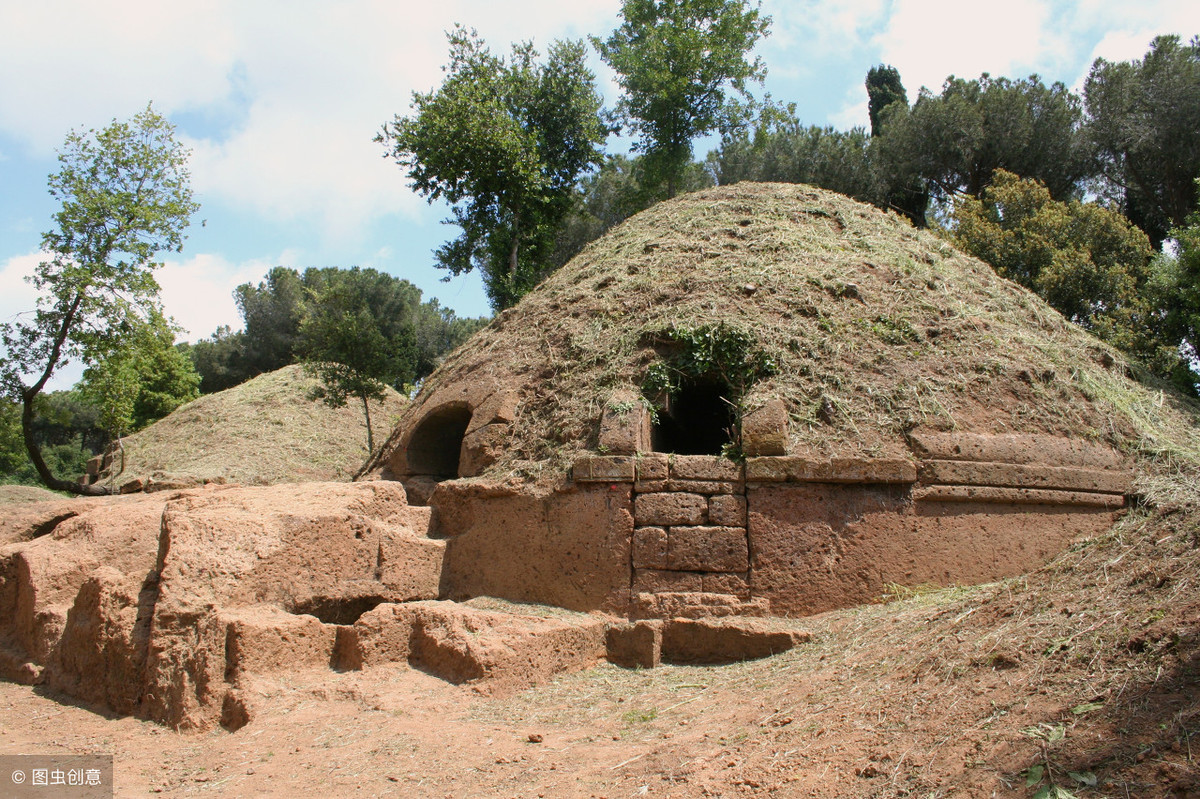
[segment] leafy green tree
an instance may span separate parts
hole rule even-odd
[[[905,216],[917,227],[927,227],[926,217],[930,196],[929,191],[923,180],[912,174],[898,174],[889,168],[881,168],[880,150],[885,129],[886,114],[904,118],[908,111],[908,97],[899,73],[894,67],[881,64],[871,68],[865,79],[871,128],[871,150],[869,156],[879,197],[872,201],[884,208],[893,210]]]
[[[1164,311],[1161,325],[1164,337],[1170,341],[1178,341],[1184,355],[1183,368],[1176,370],[1173,376],[1177,385],[1196,394],[1200,393],[1200,207],[1188,217],[1187,224],[1170,231],[1176,246],[1156,256],[1154,263],[1155,272],[1152,277],[1151,290],[1157,306]]]
[[[106,440],[105,433],[100,427],[98,410],[83,398],[79,389],[44,392],[37,397],[33,436],[48,467],[53,474],[83,475],[87,460],[103,450]],[[42,485],[42,480],[29,456],[22,427],[22,403],[5,399],[0,401],[0,470],[0,483],[31,485]]]
[[[550,46],[545,64],[538,63],[538,52],[528,43],[514,46],[509,59],[493,54],[475,33],[459,26],[449,33],[450,60],[442,86],[435,92],[413,94],[414,115],[388,122],[376,138],[406,171],[413,187],[431,202],[444,198],[453,205],[453,222],[463,230],[460,237],[436,250],[437,265],[455,275],[479,268],[492,306],[498,310],[513,305],[548,273],[547,261],[564,218],[571,211],[576,178],[601,160],[600,148],[608,132],[598,113],[601,105],[593,74],[586,68],[583,42],[557,41]]]
[[[181,250],[187,225],[198,205],[193,201],[186,164],[188,152],[174,137],[173,127],[149,106],[127,122],[115,122],[100,131],[70,132],[59,155],[60,170],[48,179],[50,192],[62,204],[53,229],[43,235],[42,248],[49,258],[38,265],[31,281],[42,293],[36,311],[25,318],[0,326],[0,334],[6,351],[0,373],[6,395],[22,404],[22,430],[30,459],[46,487],[79,493],[108,493],[103,486],[86,486],[54,476],[33,435],[37,399],[56,370],[73,358],[91,366],[119,348],[122,341],[144,326],[151,310],[160,308],[154,258],[160,251]]]
[[[192,343],[176,345],[191,360],[195,370],[200,376],[199,391],[203,394],[209,394],[236,386],[253,376],[246,366],[245,352],[247,343],[244,331],[233,331],[228,325],[222,325],[210,336]]]
[[[416,358],[415,377],[418,381],[433,371],[447,354],[462,344],[472,335],[487,324],[487,318],[458,318],[452,309],[441,307],[436,298],[417,306],[414,327],[416,343]]]
[[[200,389],[202,393],[224,390],[257,375],[301,360],[301,323],[311,298],[342,280],[363,282],[364,278],[353,270],[334,268],[310,268],[301,273],[287,267],[276,267],[256,286],[250,283],[240,285],[235,291],[246,325],[245,331],[232,331],[227,325],[220,328],[211,336],[179,349],[189,356],[201,378]],[[444,356],[486,323],[487,319],[459,319],[451,309],[441,307],[436,298],[422,303],[420,290],[408,281],[373,270],[358,270],[372,276],[368,309],[381,315],[380,324],[412,324],[419,347],[415,376],[404,380],[420,379],[432,371]]]
[[[97,409],[100,424],[110,442],[117,442],[134,429],[133,408],[140,390],[141,380],[133,347],[126,347],[113,352],[103,360],[90,366],[85,370],[80,389],[82,397]]]
[[[880,64],[870,69],[865,80],[868,97],[868,107],[872,137],[882,134],[882,111],[895,103],[901,103],[906,110],[908,106],[907,93],[898,70],[892,66]]]
[[[98,409],[85,399],[81,391],[74,387],[70,389],[42,393],[37,399],[37,407],[33,433],[36,440],[43,447],[72,447],[86,451],[88,457],[101,451],[106,443],[105,433],[100,424]]]
[[[1127,216],[1146,231],[1156,249],[1168,235],[1171,228],[1184,225],[1197,200],[1196,178],[1200,177],[1200,36],[1183,45],[1178,36],[1159,36],[1151,44],[1148,54],[1140,61],[1114,63],[1096,59],[1083,90],[1088,114],[1087,130],[1098,151],[1104,177],[1114,190]]]
[[[152,310],[146,323],[103,360],[93,364],[86,369],[79,387],[82,396],[99,409],[101,422],[111,441],[117,441],[126,434],[134,432],[167,415],[178,407],[198,397],[200,378],[189,358],[174,346],[174,330],[170,322],[159,312]]]
[[[717,150],[709,154],[708,166],[719,184],[726,185],[742,181],[803,183],[829,189],[866,202],[878,202],[879,190],[869,157],[870,139],[862,127],[840,132],[831,127],[805,126],[796,119],[792,107],[761,120],[753,132],[737,131],[725,136]]]
[[[314,395],[331,407],[344,407],[350,398],[361,400],[368,433],[368,452],[375,451],[369,400],[383,400],[387,385],[403,385],[415,379],[418,354],[414,324],[406,311],[410,300],[397,297],[389,284],[394,279],[375,270],[354,268],[340,271],[336,279],[323,281],[310,294],[300,326],[300,351],[306,365],[323,383]],[[418,296],[420,291],[406,283]]]
[[[1089,148],[1082,131],[1082,109],[1078,98],[1059,82],[1047,87],[1036,75],[1017,81],[983,75],[977,81],[948,77],[940,96],[923,89],[912,108],[894,102],[880,110],[880,133],[876,139],[878,168],[902,186],[918,181],[924,184],[933,199],[947,204],[961,194],[981,200],[997,168],[1040,181],[1057,201],[1077,195],[1081,181],[1090,176],[1093,169]]]
[[[244,367],[251,376],[277,370],[296,361],[300,322],[305,294],[305,286],[297,270],[276,265],[256,287],[248,283],[240,285],[235,289],[234,296],[245,326],[245,336],[250,345],[244,349]]]
[[[692,157],[692,140],[716,130],[725,131],[746,121],[747,107],[726,96],[730,90],[748,99],[747,85],[749,81],[762,82],[767,71],[760,57],[748,61],[748,55],[759,39],[767,34],[771,19],[745,0],[623,0],[620,26],[605,40],[590,38],[604,61],[616,71],[623,94],[616,107],[616,118],[639,138],[634,149],[644,154],[648,174],[666,186],[666,197],[674,197]]]
[[[1055,201],[1044,185],[999,169],[981,200],[965,196],[958,201],[950,218],[952,238],[958,246],[992,265],[999,274],[1032,289],[1068,318],[1142,361],[1159,376],[1170,377],[1179,365],[1178,342],[1163,337],[1160,311],[1151,300],[1151,248],[1148,238],[1119,213],[1093,203]]]
[[[21,468],[29,462],[21,430],[21,407],[6,398],[0,398],[0,483],[16,482],[16,475]]]
[[[1189,225],[1175,230],[1174,235],[1179,245],[1179,254],[1178,258],[1179,270],[1178,278],[1174,282],[1177,289],[1174,293],[1176,300],[1177,323],[1181,337],[1188,342],[1193,352],[1200,354],[1200,209],[1189,218]]]

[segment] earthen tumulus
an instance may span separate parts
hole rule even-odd
[[[410,501],[430,503],[435,527],[448,541],[443,592],[452,598],[491,594],[585,610],[601,608],[654,617],[686,607],[795,615],[871,600],[889,585],[972,583],[1020,573],[1056,553],[1073,538],[1106,529],[1129,486],[1127,452],[1140,433],[1118,405],[1143,390],[1127,378],[1123,359],[1022,288],[927,231],[916,230],[899,217],[816,188],[793,185],[741,184],[692,194],[648,209],[602,237],[455,353],[430,377],[374,463],[374,476],[405,483]]]
[[[87,702],[187,729],[240,728],[255,716],[256,684],[299,669],[363,669],[403,662],[482,691],[511,690],[605,658],[624,666],[654,666],[663,660],[712,661],[769,655],[805,641],[805,632],[787,619],[876,599],[891,587],[981,582],[1019,573],[1043,563],[1073,539],[1105,531],[1126,501],[1136,441],[1148,437],[1129,408],[1148,402],[1118,354],[1067,322],[1033,295],[901,219],[830,193],[802,186],[744,184],[681,197],[636,216],[594,244],[446,360],[407,408],[365,482],[205,487],[91,501],[38,503],[7,514],[0,524],[0,677],[45,684]]]

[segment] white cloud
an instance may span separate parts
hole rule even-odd
[[[415,214],[421,203],[406,187],[403,175],[371,139],[386,119],[407,112],[412,91],[433,88],[446,58],[445,32],[457,21],[475,27],[498,50],[506,50],[510,42],[533,38],[543,49],[550,39],[604,30],[614,22],[619,5],[613,0],[531,0],[516,13],[510,5],[462,0],[420,5],[383,0],[239,2],[235,0],[165,3],[160,0],[125,0],[118,15],[109,5],[78,0],[48,3],[5,3],[0,9],[0,75],[21,75],[21,80],[0,80],[0,128],[41,158],[49,154],[71,127],[103,125],[113,117],[126,117],[152,99],[163,113],[187,112],[220,117],[233,103],[241,111],[228,129],[201,132],[193,144],[193,180],[201,199],[281,220],[305,219],[333,240],[352,238],[383,213]]]
[[[1146,0],[1132,5],[1125,0],[1080,0],[1066,4],[1047,0],[1010,0],[1000,14],[983,6],[946,0],[899,0],[888,9],[881,26],[877,17],[866,16],[851,41],[858,41],[870,25],[879,25],[871,40],[880,60],[898,68],[912,102],[922,86],[939,93],[947,77],[975,78],[984,72],[1016,79],[1037,73],[1047,82],[1060,80],[1079,93],[1095,57],[1121,62],[1142,57],[1156,34],[1175,33],[1187,40],[1200,32],[1200,6],[1192,0]],[[866,105],[858,94],[847,98],[841,109],[830,114],[831,121],[841,126],[866,123]],[[873,0],[860,0],[869,6]]]
[[[841,51],[864,44],[871,31],[885,15],[887,4],[884,0],[845,0],[841,2],[829,2],[825,0],[807,0],[798,3],[790,0],[772,2],[768,1],[762,11],[772,17],[772,26],[768,42],[779,49],[804,46],[795,54],[801,56],[792,60],[810,62],[827,53]]]
[[[326,116],[307,119],[297,109],[261,106],[254,108],[247,128],[225,142],[193,142],[193,185],[203,203],[213,198],[240,210],[258,214],[270,220],[288,222],[303,218],[321,226],[324,237],[335,240],[353,239],[373,218],[396,211],[414,217],[425,204],[407,188],[401,171],[382,160],[382,148],[371,141],[370,128],[350,126]]]
[[[984,72],[1021,78],[1023,72],[1041,60],[1048,46],[1045,30],[1049,12],[1045,4],[1036,0],[1008,0],[1001,11],[993,6],[948,0],[898,0],[886,26],[876,39],[883,61],[897,68],[912,100],[922,85],[937,93],[949,75],[972,79]]]
[[[284,252],[276,258],[256,259],[235,264],[218,255],[199,254],[182,261],[169,261],[154,273],[161,287],[161,298],[167,313],[186,329],[179,340],[194,340],[208,336],[221,324],[237,329],[243,325],[232,296],[235,286],[248,282],[259,282],[274,265],[297,260],[296,253]],[[38,293],[26,280],[34,271],[44,254],[35,252],[9,258],[0,268],[0,322],[14,321],[18,314],[35,310]]]
[[[294,253],[284,252],[275,258],[233,263],[218,255],[200,254],[183,261],[167,263],[154,273],[161,287],[161,296],[166,312],[186,329],[176,339],[193,341],[209,336],[221,325],[227,325],[236,330],[242,328],[242,321],[233,298],[233,289],[245,282],[258,283],[275,264],[297,260]],[[35,309],[38,293],[24,278],[31,276],[43,255],[37,252],[11,257],[0,266],[0,322],[16,321],[18,315]],[[69,388],[82,377],[82,364],[73,362],[55,373],[46,389],[57,390]]]
[[[118,13],[110,4],[83,2],[4,3],[0,8],[0,75],[21,77],[0,81],[0,126],[41,157],[51,153],[71,127],[103,125],[114,117],[127,117],[153,99],[163,112],[217,101],[227,89],[225,76],[233,57],[213,2],[163,3],[158,0],[124,0]]]
[[[18,314],[34,310],[38,294],[34,287],[27,282],[26,278],[32,276],[37,265],[42,259],[42,253],[34,252],[9,258],[0,268],[0,322],[12,322]]]
[[[855,86],[846,96],[845,104],[837,111],[829,115],[829,122],[836,128],[845,130],[857,127],[870,128],[869,105],[862,87]]]
[[[239,284],[260,282],[271,268],[280,263],[287,263],[296,260],[295,254],[286,252],[272,259],[256,259],[234,264],[217,254],[199,254],[180,262],[168,262],[155,273],[161,288],[161,296],[166,313],[185,329],[177,339],[193,341],[210,336],[219,326],[226,325],[235,330],[244,326],[232,294]]]
[[[34,274],[34,270],[43,257],[42,252],[34,252],[11,257],[6,260],[0,268],[0,323],[18,321],[21,315],[35,310],[38,292],[26,279]],[[73,361],[59,367],[46,385],[46,391],[67,390],[82,377],[83,365]],[[32,375],[26,375],[27,384],[32,384]]]

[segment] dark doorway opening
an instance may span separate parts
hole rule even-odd
[[[720,455],[725,446],[733,442],[737,422],[734,405],[729,401],[730,389],[721,379],[703,378],[685,379],[664,402],[652,431],[652,446],[655,451],[686,455]]]
[[[406,450],[407,469],[410,475],[430,476],[440,480],[457,478],[459,474],[459,465],[461,446],[472,415],[469,407],[464,403],[440,407],[424,418],[413,433]]]
[[[362,615],[388,600],[380,596],[340,597],[315,596],[306,600],[294,603],[289,612],[295,614],[306,614],[314,616],[324,624],[347,625],[354,624]]]

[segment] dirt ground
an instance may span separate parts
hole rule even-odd
[[[0,682],[0,753],[113,753],[117,795],[522,797],[755,796],[868,797],[1199,796],[1200,682],[1199,513],[1166,508],[1151,515],[1134,513],[1109,536],[1077,545],[1049,566],[1026,577],[982,587],[911,593],[874,605],[811,617],[812,642],[769,659],[719,666],[668,666],[642,671],[602,665],[514,695],[489,696],[398,665],[355,672],[310,671],[259,682],[247,692],[255,712],[251,723],[236,732],[182,734],[133,718],[113,718],[24,686]]]

